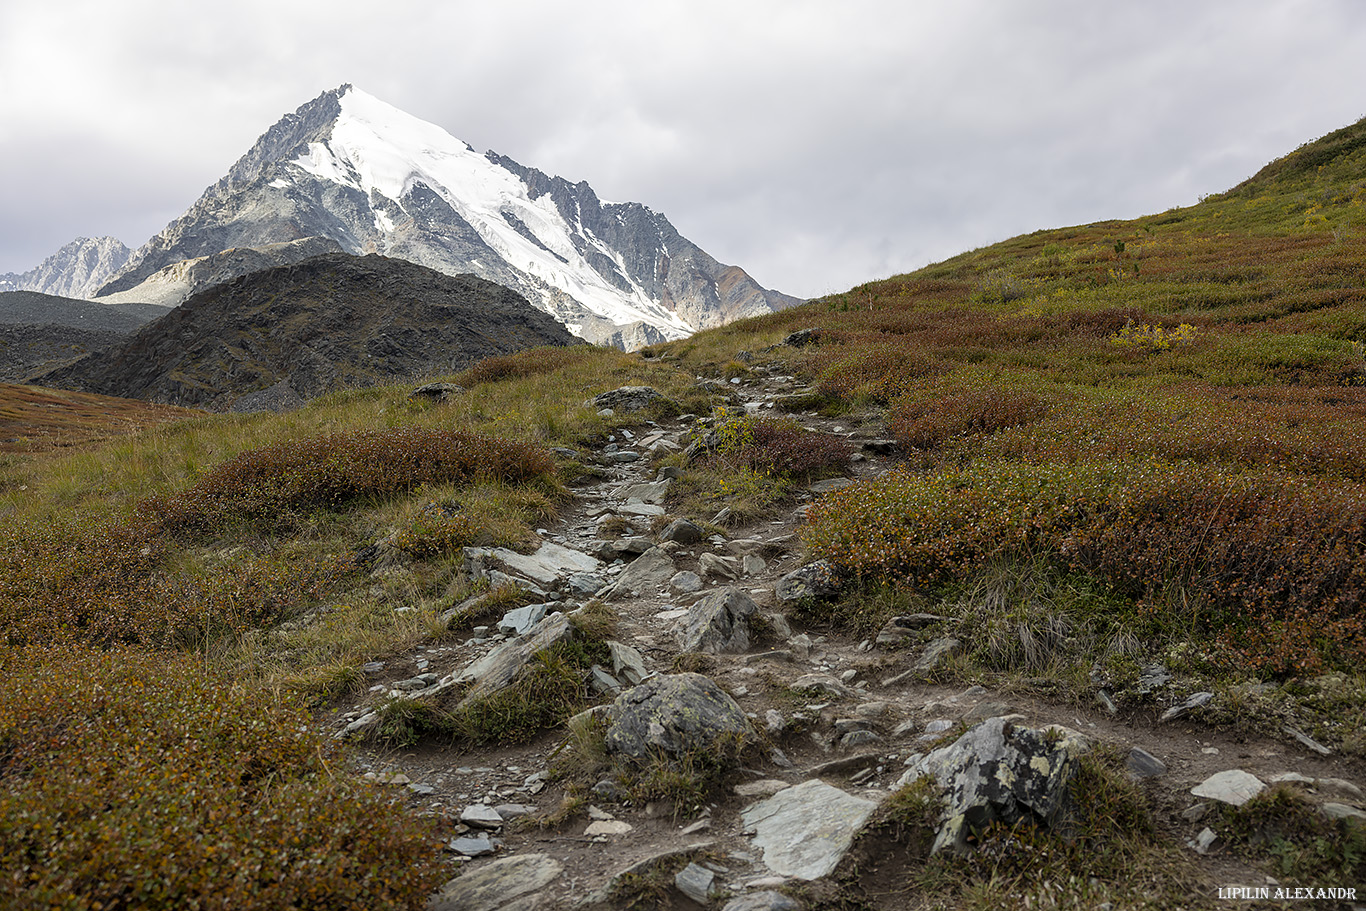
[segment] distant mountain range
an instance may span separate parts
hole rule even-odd
[[[428,124],[346,84],[314,99],[279,121],[182,215],[132,254],[114,238],[77,239],[29,273],[0,275],[0,290],[27,290],[104,301],[178,305],[194,293],[243,274],[303,260],[326,252],[373,253],[403,259],[452,275],[470,273],[513,289],[587,340],[632,348],[796,304],[796,298],[760,287],[742,268],[721,264],[681,235],[664,216],[638,203],[604,203],[586,182],[570,183],[492,152],[480,154],[436,125]]]
[[[0,274],[0,292],[28,291],[68,298],[89,299],[128,261],[132,251],[114,237],[89,238],[78,237],[47,258],[43,263],[28,272]]]

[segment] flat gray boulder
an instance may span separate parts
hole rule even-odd
[[[636,500],[645,503],[657,505],[662,505],[668,492],[671,481],[667,479],[658,481],[638,483],[624,486],[614,492],[614,496],[625,502]]]
[[[636,597],[666,587],[677,570],[668,551],[661,547],[655,546],[646,551],[628,566],[608,589],[600,595],[605,601],[623,597]]]
[[[660,539],[664,541],[672,541],[685,545],[695,544],[703,539],[705,533],[701,526],[685,518],[675,520],[666,527],[660,535]]]
[[[877,807],[877,802],[856,797],[816,779],[786,789],[742,811],[743,827],[754,834],[754,844],[762,850],[764,864],[776,873],[805,880],[813,880],[827,875],[833,871],[847,852],[854,838]]]
[[[967,837],[997,821],[1008,825],[1030,818],[1050,827],[1063,822],[1073,809],[1068,786],[1078,767],[1077,750],[1069,740],[1056,741],[1037,730],[1018,726],[998,716],[972,727],[954,743],[934,751],[914,763],[898,784],[907,784],[921,777],[932,777],[942,791],[945,807],[931,853],[947,848],[963,854],[968,850]]]
[[[755,737],[754,729],[740,706],[712,680],[695,672],[657,676],[619,696],[608,712],[609,723],[606,735],[606,745],[608,753],[638,764],[659,756],[677,759],[704,751],[725,735],[751,740]]]
[[[737,588],[728,587],[711,592],[696,603],[683,621],[676,637],[680,650],[684,652],[699,652],[713,654],[746,652],[750,646],[748,618],[757,611],[757,606],[747,593]]]
[[[559,862],[545,854],[528,854],[503,858],[464,873],[446,883],[428,902],[427,911],[529,911],[537,907],[536,894],[559,877],[563,869]]]
[[[491,570],[500,570],[508,575],[524,578],[544,588],[553,589],[560,580],[576,573],[595,572],[602,568],[600,561],[586,553],[546,541],[533,554],[525,555],[507,548],[465,548],[464,555],[467,572],[474,578],[485,578]]]
[[[631,412],[645,409],[657,403],[668,403],[672,401],[652,387],[646,386],[624,386],[597,395],[591,401],[591,405],[596,409],[608,408],[618,412]]]
[[[607,644],[613,668],[613,673],[632,686],[639,685],[649,676],[649,671],[645,668],[643,657],[639,651],[632,647],[615,641],[609,641]]]

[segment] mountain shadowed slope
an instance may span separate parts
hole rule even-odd
[[[740,268],[721,264],[678,233],[664,216],[638,203],[603,203],[586,183],[570,183],[493,153],[481,154],[447,133],[346,85],[321,95],[278,122],[186,212],[133,254],[127,265],[100,291],[100,295],[174,302],[147,288],[163,270],[239,247],[258,248],[310,238],[327,238],[352,254],[380,253],[453,274],[471,273],[513,289],[584,337],[596,341],[613,337],[655,341],[790,306],[797,299],[762,288]]]
[[[53,325],[95,330],[104,330],[127,334],[135,331],[145,324],[170,312],[169,307],[141,303],[113,304],[94,303],[90,301],[30,291],[0,292],[0,324],[40,326]]]
[[[331,253],[292,265],[248,274],[203,291],[122,345],[39,379],[44,384],[214,410],[249,410],[291,407],[317,395],[343,387],[371,385],[393,379],[457,371],[482,358],[535,346],[579,344],[563,327],[510,290],[474,276],[449,276],[401,260]]]
[[[92,352],[116,345],[147,323],[169,312],[170,308],[144,304],[103,304],[29,291],[0,292],[0,381],[22,381],[72,362]]]

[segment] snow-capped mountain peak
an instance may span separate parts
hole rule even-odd
[[[693,327],[649,298],[638,284],[628,281],[629,293],[610,285],[581,256],[570,236],[575,227],[568,224],[549,196],[533,200],[525,182],[438,127],[407,114],[352,87],[340,97],[340,111],[328,140],[309,143],[307,151],[292,163],[312,176],[358,189],[371,199],[384,198],[374,209],[376,226],[381,234],[393,234],[394,223],[390,205],[403,209],[402,201],[417,186],[427,186],[444,199],[502,259],[579,301],[595,314],[620,324],[642,319],[677,337],[690,333]],[[605,257],[616,260],[612,250],[579,225],[580,236]]]
[[[351,254],[376,253],[409,260],[449,273],[470,272],[511,287],[589,340],[635,339],[638,343],[681,336],[700,328],[790,305],[795,299],[759,287],[741,269],[721,265],[680,235],[663,216],[637,203],[602,203],[586,183],[571,184],[491,152],[481,154],[440,127],[406,113],[348,84],[314,99],[277,123],[194,206],[135,253],[126,267],[99,294],[121,300],[184,286],[158,274],[182,261],[211,256],[234,247],[258,248],[313,236],[329,238]]]

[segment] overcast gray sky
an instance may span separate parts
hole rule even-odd
[[[616,2],[265,0],[0,0],[0,271],[26,271],[74,236],[111,234],[136,248],[183,211],[278,118],[344,81],[448,130],[480,150],[493,149],[541,170],[590,183],[603,199],[649,204],[717,259],[742,266],[764,285],[804,297],[840,290],[1034,229],[1153,214],[1228,188],[1294,147],[1366,116],[1366,2],[1351,0],[1146,0],[1142,3],[1054,0]]]

